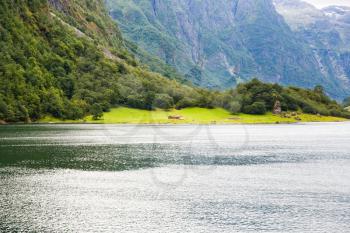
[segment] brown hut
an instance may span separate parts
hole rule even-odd
[[[179,115],[176,115],[172,116],[168,116],[168,119],[171,120],[181,120],[185,119],[181,116]]]

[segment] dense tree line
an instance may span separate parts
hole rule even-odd
[[[267,111],[272,111],[276,101],[280,101],[282,106],[282,111],[301,111],[305,113],[326,115],[327,116],[349,117],[349,114],[338,103],[327,96],[322,86],[317,86],[312,90],[295,87],[283,87],[277,84],[273,84],[263,83],[256,79],[254,79],[250,82],[245,84],[241,84],[237,87],[237,91],[240,96],[241,102],[241,111],[250,114],[263,114]]]
[[[317,87],[313,90],[306,90],[298,88],[284,88],[276,84],[268,84],[255,80],[248,83],[239,85],[236,89],[224,92],[212,91],[196,88],[190,85],[181,84],[181,79],[170,69],[166,78],[160,74],[151,72],[131,55],[122,45],[120,36],[117,32],[111,33],[111,39],[105,34],[112,29],[107,27],[98,15],[90,14],[89,8],[94,8],[96,1],[79,1],[79,8],[84,10],[77,15],[87,15],[76,22],[74,17],[60,16],[73,25],[79,25],[79,29],[86,36],[77,36],[77,32],[63,24],[59,18],[50,14],[47,0],[1,0],[0,6],[0,119],[10,122],[27,121],[34,121],[48,115],[63,119],[79,119],[91,113],[96,118],[101,117],[102,113],[109,110],[113,106],[126,106],[151,110],[155,108],[167,109],[192,107],[196,106],[205,108],[222,107],[234,113],[262,114],[267,111],[271,111],[275,101],[280,100],[284,111],[295,111],[299,110],[309,113],[317,113],[325,115],[347,116],[338,104],[327,97],[321,87]],[[162,63],[158,70],[162,71],[167,70]],[[154,70],[158,69],[155,60],[152,64]],[[88,31],[93,29],[100,31],[95,33]],[[110,55],[105,52],[106,48],[110,49]],[[70,3],[75,5],[75,0]],[[103,37],[99,38],[100,33]]]

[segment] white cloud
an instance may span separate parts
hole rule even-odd
[[[303,0],[310,3],[314,5],[319,8],[321,8],[332,5],[339,5],[350,6],[350,0]]]

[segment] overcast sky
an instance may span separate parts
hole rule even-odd
[[[321,8],[331,5],[339,5],[350,6],[350,0],[303,0],[310,3],[314,5],[319,8]]]

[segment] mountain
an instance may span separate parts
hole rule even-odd
[[[10,122],[36,120],[48,115],[65,119],[79,119],[88,114],[100,115],[102,111],[108,111],[110,106],[123,105],[147,109],[155,107],[167,107],[174,104],[181,106],[190,102],[201,103],[205,107],[202,100],[211,95],[206,91],[181,84],[175,80],[177,76],[165,64],[157,63],[157,59],[153,59],[153,68],[166,72],[168,77],[150,71],[147,65],[142,64],[129,52],[129,48],[116,24],[109,16],[105,9],[103,0],[1,0],[0,6],[0,119]]]
[[[233,86],[243,81],[256,77],[269,82],[276,82],[286,85],[295,85],[310,88],[316,85],[321,84],[325,86],[327,93],[336,98],[341,98],[349,94],[349,85],[344,78],[337,73],[325,73],[324,68],[309,41],[295,34],[295,28],[290,25],[276,8],[272,0],[220,0],[216,1],[206,0],[179,0],[175,1],[163,0],[105,0],[111,16],[117,21],[126,38],[174,67],[188,79],[197,85],[212,88],[222,89]]]
[[[276,9],[285,19],[288,24],[300,39],[306,41],[306,43],[310,45],[319,64],[320,69],[323,75],[327,78],[336,80],[339,84],[343,86],[343,92],[330,92],[331,95],[339,99],[349,94],[350,86],[350,8],[341,6],[331,6],[320,10],[309,4],[302,1],[294,0],[275,0]]]
[[[104,5],[104,0],[1,0],[0,8],[0,122],[26,122],[35,121],[47,116],[62,119],[81,119],[91,114],[96,120],[112,107],[123,106],[149,110],[157,108],[164,109],[194,107],[202,107],[206,108],[223,107],[234,113],[241,112],[255,114],[262,114],[273,109],[276,102],[280,100],[282,111],[303,111],[307,113],[349,117],[342,107],[325,95],[322,87],[317,87],[311,91],[294,87],[284,88],[279,85],[263,83],[255,79],[245,84],[238,85],[237,89],[223,92],[211,91],[182,83],[183,79],[173,69],[124,38],[118,26],[109,16]],[[237,6],[237,22],[255,22],[246,25],[245,30],[240,30],[240,35],[248,35],[250,30],[257,30],[255,27],[257,19],[248,14],[241,14],[239,9],[254,7],[243,4]],[[263,40],[255,41],[254,37],[245,36],[251,45],[259,45],[261,49],[254,52],[263,58],[275,47],[259,44]],[[279,37],[273,42],[287,53],[296,52],[297,56],[305,55],[308,50],[285,47]],[[280,16],[274,15],[279,21],[279,28],[283,26],[283,40],[295,43],[294,39],[286,38],[292,34]],[[256,47],[247,46],[243,51],[249,55]],[[277,64],[284,58],[280,55],[275,55]],[[261,62],[256,62],[257,69],[266,66]],[[273,11],[258,20],[269,19]],[[232,41],[245,42],[245,40],[232,37]],[[259,12],[262,5],[254,9]],[[273,72],[277,67],[270,65]],[[214,45],[213,54],[218,51]],[[264,34],[263,39],[270,39]],[[199,73],[206,66],[202,66]],[[270,10],[272,5],[267,4]],[[295,62],[300,62],[295,58]]]
[[[231,37],[233,28],[228,27],[231,23],[230,18],[227,14],[233,14],[230,12],[220,12],[219,8],[207,11],[210,7],[210,1],[201,2],[197,1],[188,2],[184,1],[128,1],[107,1],[107,5],[113,18],[117,20],[125,35],[129,39],[135,42],[150,53],[159,57],[167,63],[173,65],[193,82],[198,85],[213,87],[232,86],[236,82],[237,70],[242,69],[242,73],[247,72],[248,77],[253,75],[256,68],[249,65],[254,63],[237,38]],[[244,56],[235,56],[233,50],[237,50]],[[229,44],[222,41],[230,41],[230,46]]]

